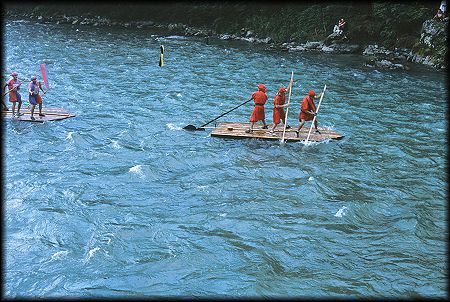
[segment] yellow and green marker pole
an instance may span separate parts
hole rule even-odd
[[[160,45],[160,53],[159,66],[162,67],[164,66],[164,46],[162,45]]]

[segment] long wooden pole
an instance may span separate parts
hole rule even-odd
[[[285,115],[284,124],[283,133],[281,141],[282,144],[284,142],[285,134],[287,123],[287,119],[289,107],[291,94],[292,90],[293,82],[293,72],[292,70],[290,83],[289,85],[289,89],[288,102]]]
[[[199,127],[198,128],[193,125],[188,125],[182,128],[189,131],[201,130],[204,130],[204,127],[212,122],[229,113],[238,108],[251,101],[252,99],[251,97],[250,99],[241,104],[226,112],[217,117],[210,121],[204,124]]]
[[[319,110],[326,88],[326,85],[325,85],[323,90],[317,109],[316,107],[316,111],[315,113],[317,114]],[[305,142],[305,144],[307,144],[312,130],[312,128],[316,119],[316,116],[314,116],[309,132],[307,138]]]

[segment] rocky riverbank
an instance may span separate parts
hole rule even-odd
[[[375,44],[369,44],[365,45],[352,43],[352,39],[342,39],[342,37],[330,35],[327,39],[320,41],[306,41],[302,43],[294,42],[275,43],[271,37],[260,37],[251,29],[242,28],[239,34],[218,34],[214,30],[189,26],[179,23],[162,24],[151,21],[133,21],[127,22],[112,20],[108,18],[99,16],[81,16],[53,15],[45,16],[39,13],[32,12],[25,15],[10,14],[9,17],[14,18],[24,17],[44,23],[67,24],[82,26],[91,26],[95,27],[102,26],[112,27],[116,26],[130,28],[157,30],[170,34],[203,37],[213,37],[223,40],[236,40],[245,41],[250,43],[267,44],[269,49],[277,49],[292,52],[316,52],[342,54],[359,54],[365,57],[365,66],[374,68],[394,70],[408,70],[411,62],[425,65],[439,70],[447,68],[447,34],[448,23],[431,20],[427,20],[423,24],[420,40],[412,49],[398,48],[391,49]]]

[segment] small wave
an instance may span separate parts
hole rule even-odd
[[[314,180],[314,177],[311,176],[307,179],[310,181]]]
[[[307,140],[299,142],[305,146],[317,145],[319,142],[315,142],[310,140],[307,142],[305,141]]]
[[[341,217],[345,215],[346,214],[346,210],[347,208],[348,207],[344,206],[338,210],[334,216],[337,217]]]
[[[117,140],[111,140],[111,144],[114,149],[118,149],[121,148]]]
[[[173,36],[168,36],[164,38],[169,39],[176,39],[185,40],[188,38],[183,36],[171,35]]]
[[[68,251],[61,251],[54,253],[51,257],[52,260],[55,260],[60,259],[68,254]]]
[[[165,125],[171,130],[182,130],[182,127],[181,126],[177,126],[172,123],[169,123]]]
[[[72,134],[76,132],[69,132],[66,138],[66,140],[73,140],[72,135]]]
[[[142,174],[142,172],[141,165],[136,165],[129,169],[129,172],[138,174]]]
[[[101,249],[98,247],[95,248],[90,250],[89,250],[86,260],[85,260],[86,262],[90,260],[97,251]]]

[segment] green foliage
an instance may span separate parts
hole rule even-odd
[[[424,21],[433,17],[439,2],[368,2],[364,3],[342,2],[282,2],[278,3],[236,2],[181,1],[179,2],[156,2],[144,3],[136,2],[129,4],[122,2],[113,5],[100,3],[86,4],[41,4],[35,5],[29,4],[12,6],[8,4],[7,11],[24,12],[31,9],[35,14],[50,15],[61,14],[87,16],[97,15],[123,22],[147,20],[163,24],[174,23],[181,23],[191,26],[211,29],[219,33],[240,34],[241,28],[252,30],[259,38],[270,37],[277,43],[289,41],[303,42],[317,40],[322,40],[330,34],[340,18],[345,18],[348,25],[348,35],[352,43],[376,43],[390,47],[412,47],[420,37],[421,26]]]

